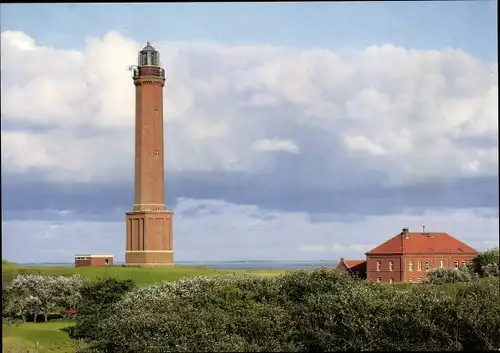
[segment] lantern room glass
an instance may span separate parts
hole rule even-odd
[[[148,41],[147,44],[139,54],[138,62],[139,66],[159,66],[159,53],[154,49]]]

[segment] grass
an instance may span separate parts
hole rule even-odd
[[[2,260],[2,281],[3,285],[9,284],[18,274],[35,274],[57,276],[57,275],[70,276],[74,274],[78,274],[91,280],[99,278],[114,277],[120,279],[131,279],[137,284],[150,284],[162,281],[174,281],[184,277],[224,275],[222,276],[235,275],[274,276],[287,270],[270,270],[260,269],[256,270],[244,269],[216,269],[205,267],[178,266],[163,268],[149,268],[127,267],[116,266],[112,267],[82,267],[78,268],[70,267],[50,267],[22,266]]]
[[[58,353],[75,352],[76,348],[76,341],[70,339],[67,332],[63,329],[74,325],[74,321],[50,321],[46,323],[31,323],[3,324],[3,333],[2,344],[4,353],[60,352]]]
[[[74,274],[78,274],[89,279],[112,277],[120,279],[131,279],[137,284],[149,284],[164,281],[174,281],[184,277],[224,275],[223,276],[245,275],[266,276],[273,276],[286,271],[284,270],[268,270],[262,269],[256,270],[238,269],[234,270],[228,269],[219,270],[206,267],[177,266],[168,268],[161,268],[113,267],[83,267],[79,268],[69,267],[42,267],[18,265],[2,259],[2,281],[3,285],[9,284],[18,274],[33,274],[70,276]],[[46,323],[3,324],[3,352],[18,353],[45,352],[75,352],[75,342],[71,340],[63,329],[75,323],[71,321],[50,321]]]

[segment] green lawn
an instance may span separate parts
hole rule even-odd
[[[75,352],[76,348],[76,342],[70,339],[67,332],[61,329],[74,325],[74,321],[50,321],[46,323],[35,323],[3,324],[3,333],[2,344],[4,353],[21,353],[44,352]]]
[[[179,266],[163,268],[149,268],[127,267],[116,266],[114,267],[82,267],[78,268],[70,267],[39,267],[23,266],[10,263],[6,263],[2,261],[2,282],[5,285],[11,282],[13,278],[19,274],[33,274],[70,276],[74,274],[78,274],[90,279],[110,277],[115,277],[119,279],[131,279],[137,284],[147,284],[156,283],[160,281],[174,281],[184,277],[203,276],[226,275],[245,275],[270,276],[285,272],[285,270],[270,270],[261,269],[257,270],[231,269],[224,269],[219,270],[207,267],[201,267]]]
[[[234,270],[227,269],[221,270],[204,267],[178,266],[167,268],[108,267],[84,267],[80,268],[68,267],[34,267],[17,265],[2,259],[2,281],[5,286],[18,274],[33,274],[70,276],[74,274],[78,274],[90,279],[113,277],[121,279],[131,279],[138,284],[147,284],[162,281],[174,281],[183,277],[223,275],[227,276],[240,275],[273,276],[285,271],[283,270],[244,270],[240,269]],[[51,321],[44,323],[3,324],[3,352],[19,353],[44,352],[75,352],[75,342],[69,339],[68,334],[60,329],[73,325],[73,321]]]

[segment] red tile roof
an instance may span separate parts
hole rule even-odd
[[[367,260],[343,260],[343,261],[348,268],[352,268],[363,264]]]
[[[403,254],[430,254],[443,253],[466,254],[477,254],[478,252],[471,247],[446,233],[430,233],[408,232],[405,236],[402,232],[375,248],[365,254],[369,255],[395,253]]]

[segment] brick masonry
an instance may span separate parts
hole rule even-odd
[[[164,202],[164,175],[163,104],[163,89],[165,82],[161,68],[155,67],[139,67],[139,75],[133,79],[136,91],[135,131],[135,169],[134,200],[133,211],[126,213],[126,245],[125,264],[133,266],[170,266],[174,264],[173,247],[173,212],[166,210]]]

